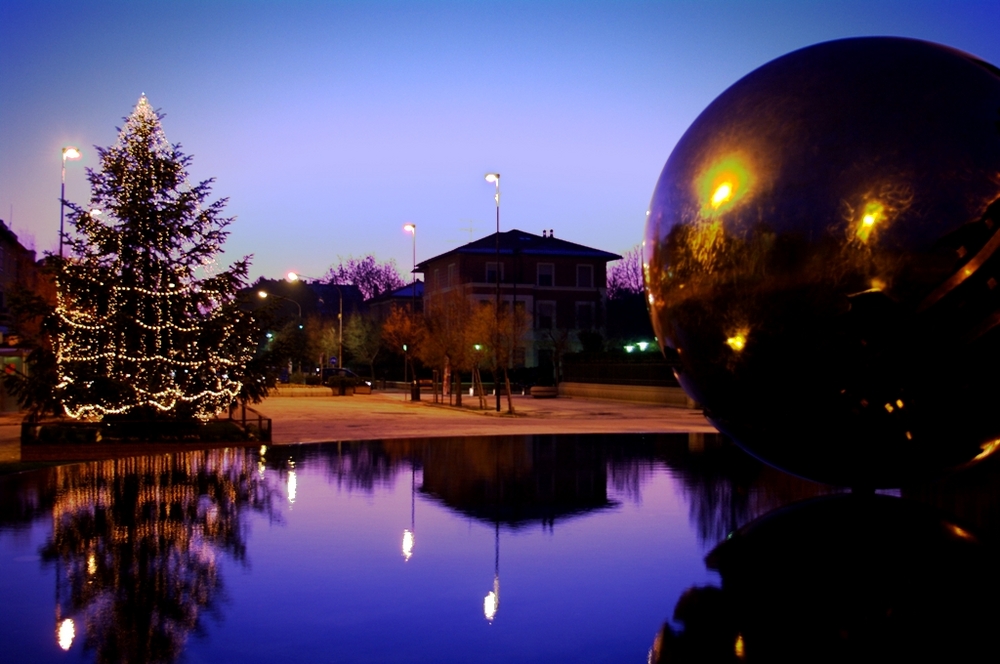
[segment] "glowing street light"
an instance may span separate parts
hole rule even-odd
[[[269,297],[273,297],[278,299],[285,300],[291,302],[297,306],[298,312],[298,316],[301,321],[302,317],[302,312],[301,305],[296,301],[290,298],[275,294],[267,292],[266,290],[259,290],[258,295],[261,299],[265,299]]]
[[[486,182],[495,184],[496,220],[495,257],[496,297],[494,348],[496,354],[499,338],[500,298],[500,263],[499,259],[500,219],[500,173],[486,173],[485,178]],[[494,378],[496,399],[496,412],[500,412],[500,390],[496,380]]]
[[[64,214],[65,203],[65,184],[66,160],[77,160],[81,158],[81,152],[75,146],[67,146],[62,149],[61,189],[60,204],[60,222],[59,245],[59,254],[62,259],[63,255]]]

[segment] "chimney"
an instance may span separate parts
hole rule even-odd
[[[550,238],[554,238],[554,231],[553,229],[549,229],[549,236]]]

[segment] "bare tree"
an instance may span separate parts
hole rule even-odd
[[[346,260],[338,256],[339,264],[330,268],[324,279],[329,283],[343,285],[355,285],[360,291],[366,300],[401,287],[407,283],[400,274],[394,260],[379,263],[371,253],[361,258],[348,257]]]
[[[642,250],[640,245],[636,245],[624,254],[622,258],[609,266],[607,282],[607,294],[609,299],[618,299],[630,294],[639,294],[643,292],[644,284],[642,265]]]

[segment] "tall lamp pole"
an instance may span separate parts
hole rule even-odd
[[[495,253],[496,302],[495,313],[494,351],[496,360],[497,371],[499,371],[499,348],[500,294],[500,263],[499,258],[500,220],[500,173],[488,173],[484,176],[486,181],[495,184],[496,220]],[[500,391],[497,376],[494,376],[496,400],[496,412],[500,412]]]
[[[413,268],[411,272],[412,276],[411,283],[411,316],[415,315],[416,303],[415,272],[415,252],[416,224],[411,222],[403,226],[404,230],[412,234]],[[404,358],[404,383],[407,383],[407,378],[408,352]],[[416,382],[415,371],[412,379]]]
[[[60,209],[59,246],[59,257],[63,257],[64,212],[65,204],[65,184],[66,160],[76,160],[80,159],[81,155],[80,151],[74,146],[65,146],[62,150],[61,186]]]
[[[411,222],[403,226],[404,230],[412,234],[412,265],[413,265],[411,274],[413,275],[411,284],[412,288],[412,295],[413,303],[412,310],[415,314],[416,297],[415,280],[416,282],[415,271],[415,264],[416,266],[415,255],[416,224]]]
[[[334,285],[338,292],[339,307],[338,314],[338,357],[337,355],[338,368],[343,368],[343,341],[342,337],[343,329],[343,303],[342,292],[338,284],[331,283],[328,285]],[[287,280],[293,283],[299,281],[303,276],[293,271],[289,271],[286,276]],[[318,278],[313,281],[320,281]]]

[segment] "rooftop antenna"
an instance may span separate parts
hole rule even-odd
[[[471,242],[475,239],[475,230],[476,220],[472,219],[464,219],[466,220],[459,219],[460,223],[467,222],[468,226],[460,226],[458,231],[470,234],[467,242]],[[463,240],[457,241],[462,244],[467,243]],[[456,242],[453,240],[449,240],[449,242]]]

